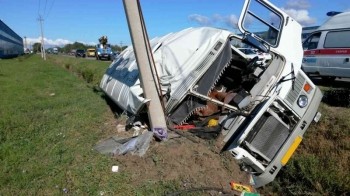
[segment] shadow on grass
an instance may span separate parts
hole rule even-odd
[[[330,106],[337,107],[344,107],[349,108],[350,106],[350,79],[337,79],[333,81],[331,80],[322,80],[321,78],[315,77],[311,77],[312,81],[317,85],[321,86],[328,87],[328,89],[323,91],[323,95],[322,102]]]
[[[93,92],[97,94],[106,102],[110,109],[113,113],[115,117],[116,118],[117,118],[125,112],[111,99],[97,86],[93,86],[92,88]]]
[[[331,106],[338,107],[344,107],[349,108],[350,106],[350,90],[348,89],[331,89],[329,90],[324,92],[324,95],[321,101]]]

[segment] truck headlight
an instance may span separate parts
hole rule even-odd
[[[300,95],[298,99],[297,103],[300,108],[303,108],[307,106],[308,102],[308,97],[304,95]]]
[[[102,53],[98,52],[96,53],[99,55]]]

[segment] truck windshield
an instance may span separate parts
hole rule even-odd
[[[250,1],[248,9],[244,18],[242,26],[247,31],[254,34],[272,46],[276,46],[278,42],[277,42],[279,37],[282,26],[282,17],[278,13],[274,11],[270,8],[266,7],[256,0]]]

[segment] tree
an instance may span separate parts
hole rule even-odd
[[[34,53],[41,52],[41,43],[34,43],[33,46],[33,51]]]
[[[126,46],[122,46],[122,47],[118,45],[112,45],[111,47],[113,51],[118,51],[118,52],[122,51],[126,48],[128,47]]]
[[[77,42],[72,43],[74,44],[66,44],[62,49],[63,52],[68,53],[73,50],[80,49],[85,49],[86,51],[87,47],[87,45],[86,47],[83,43]]]

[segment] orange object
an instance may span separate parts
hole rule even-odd
[[[309,93],[311,89],[311,85],[309,83],[305,83],[305,86],[304,84],[303,88],[307,93]]]
[[[230,181],[231,188],[234,190],[241,192],[251,192],[251,188],[248,186],[240,184],[237,183],[232,181],[231,183]]]
[[[195,126],[193,125],[175,125],[174,128],[177,129],[186,130],[195,128]]]

